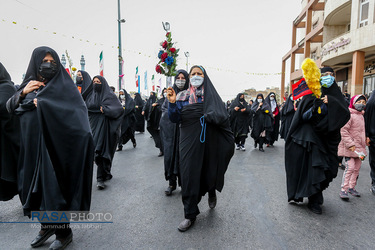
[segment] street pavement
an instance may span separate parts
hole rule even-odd
[[[90,230],[79,224],[74,224],[73,241],[67,249],[285,249],[375,249],[375,197],[370,191],[369,165],[367,158],[363,163],[358,181],[357,189],[363,196],[359,198],[351,197],[348,203],[339,198],[341,178],[344,171],[339,170],[338,176],[324,193],[323,215],[312,214],[307,208],[307,198],[301,205],[287,203],[284,163],[284,140],[276,142],[274,148],[265,148],[264,154],[253,147],[253,141],[248,139],[245,152],[236,151],[232,159],[225,177],[225,185],[222,193],[218,193],[218,201],[216,209],[209,209],[206,194],[199,205],[201,213],[197,218],[195,224],[189,231],[182,233],[177,230],[177,226],[184,218],[180,191],[179,187],[169,198],[163,194],[168,184],[164,178],[163,157],[157,157],[158,152],[148,132],[141,134],[136,134],[137,148],[133,149],[131,143],[126,144],[122,152],[116,152],[112,169],[113,179],[107,182],[108,187],[101,191],[96,189],[96,180],[93,183],[91,212],[111,213],[113,217],[113,224],[92,224]],[[0,249],[30,249],[30,243],[37,234],[36,224],[0,224]],[[19,200],[17,196],[13,200],[0,203],[0,221],[29,221],[23,214]],[[53,235],[40,249],[47,249],[54,239]],[[94,176],[96,179],[96,166]]]

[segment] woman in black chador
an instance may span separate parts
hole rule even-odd
[[[266,141],[266,135],[267,131],[272,131],[272,119],[270,110],[270,106],[265,102],[262,94],[258,94],[251,108],[251,110],[253,114],[253,124],[252,129],[251,136],[254,140],[254,147],[255,149],[259,143],[259,150],[264,153],[263,145]]]
[[[337,155],[338,145],[341,139],[340,130],[347,122],[350,118],[350,114],[343,96],[340,91],[333,77],[333,70],[331,68],[321,68],[322,76],[321,96],[315,94],[319,88],[312,88],[315,95],[309,94],[304,95],[295,114],[289,131],[286,139],[285,150],[285,165],[287,181],[287,187],[288,201],[302,202],[304,197],[309,197],[308,208],[317,215],[322,213],[323,196],[322,192],[327,188],[329,184],[337,175],[339,159]],[[329,69],[331,69],[332,75],[325,75]]]
[[[147,129],[148,131],[151,135],[155,143],[155,147],[159,149],[159,157],[163,156],[163,149],[160,134],[159,126],[161,115],[161,106],[164,99],[162,100],[158,100],[156,96],[155,92],[151,92],[148,100],[146,104],[143,109],[142,113],[144,116],[147,122]]]
[[[97,187],[101,190],[107,186],[103,183],[112,178],[111,171],[112,162],[116,148],[117,143],[119,136],[121,121],[122,123],[123,108],[118,99],[109,86],[104,77],[100,76],[94,76],[92,83],[82,95],[88,109],[89,119],[95,144],[95,162],[97,166]]]
[[[172,88],[168,88],[168,92],[167,97],[169,101],[169,107],[168,111],[171,122],[180,123],[180,141],[179,145],[180,153],[180,170],[182,193],[182,199],[184,206],[185,218],[177,228],[182,232],[188,230],[194,222],[199,212],[198,204],[203,196],[208,192],[209,196],[208,202],[210,208],[215,208],[217,199],[215,190],[221,191],[224,185],[224,176],[231,158],[234,152],[234,139],[230,127],[228,113],[222,100],[216,91],[203,67],[199,66],[193,66],[190,71],[190,84],[189,89],[181,92],[177,95]]]
[[[91,83],[91,77],[86,71],[80,70],[77,72],[76,81],[76,85],[78,89],[81,94],[85,92],[88,87]]]
[[[164,153],[164,167],[165,179],[169,181],[169,185],[165,192],[167,196],[171,195],[176,188],[177,184],[177,178],[179,175],[179,139],[180,135],[179,128],[178,124],[171,122],[168,116],[168,108],[169,104],[168,100],[165,100],[162,106],[162,114],[160,122],[160,133],[162,141]],[[186,90],[189,86],[189,77],[188,73],[184,70],[178,70],[175,78],[175,82],[172,88],[175,92],[177,94],[182,91]]]
[[[118,151],[121,151],[123,146],[124,145],[130,140],[132,141],[134,149],[136,146],[136,142],[134,134],[135,130],[134,131],[135,121],[135,102],[127,92],[124,88],[119,91],[119,99],[123,107],[124,111],[123,118],[122,116],[121,132],[118,144]]]
[[[240,150],[245,151],[245,141],[249,132],[249,118],[250,108],[244,98],[244,94],[243,93],[239,93],[236,98],[231,104],[229,109],[230,119],[231,128],[234,135],[236,147],[236,150]]]
[[[265,99],[265,103],[267,103],[270,108],[270,112],[271,116],[273,119],[272,130],[267,131],[266,133],[267,147],[273,147],[274,142],[278,140],[280,123],[280,114],[278,104],[276,99],[276,95],[274,92],[270,92],[268,96]]]
[[[6,108],[6,103],[10,97],[12,97],[16,91],[14,84],[11,80],[11,78],[4,66],[0,62],[0,160],[0,201],[6,201],[11,199],[18,194],[17,185],[17,168],[20,146],[20,126],[19,119],[16,115],[9,114]]]
[[[365,118],[366,138],[369,150],[369,162],[371,170],[370,175],[372,181],[371,186],[371,191],[375,196],[375,91],[374,89],[366,105]]]
[[[8,112],[19,115],[21,126],[21,137],[18,180],[19,193],[25,215],[30,216],[32,211],[86,211],[90,209],[92,182],[93,152],[94,146],[87,113],[87,109],[77,88],[70,77],[61,64],[57,53],[49,47],[39,47],[34,50],[23,82],[19,89],[7,103]],[[62,249],[72,241],[72,232],[69,226],[69,221],[64,224],[44,224],[42,219],[42,227],[37,237],[32,241],[31,246],[36,247],[42,245],[52,234],[56,233],[56,239],[49,249]]]
[[[286,101],[284,105],[281,110],[281,119],[280,138],[281,138],[285,140],[295,113],[294,103],[292,94],[291,94]]]
[[[134,102],[135,100],[135,119],[136,117],[135,131],[137,131],[141,133],[143,133],[145,129],[145,119],[142,113],[145,103],[142,99],[140,94],[139,93],[135,93]]]

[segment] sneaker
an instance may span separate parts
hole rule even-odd
[[[344,200],[349,200],[348,192],[346,191],[340,191],[340,198]]]
[[[375,185],[371,185],[373,186],[370,188],[370,190],[374,196],[375,194]]]
[[[100,191],[101,190],[105,189],[106,186],[103,181],[98,181],[97,183],[97,187]]]
[[[245,151],[246,150],[244,146],[240,146],[240,149],[241,151]]]
[[[348,191],[352,196],[359,197],[361,196],[359,192],[358,192],[353,188],[354,189],[349,189]]]
[[[238,144],[237,143],[235,149],[238,150],[240,150],[240,145]]]

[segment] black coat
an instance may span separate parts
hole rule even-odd
[[[231,128],[233,133],[235,137],[239,136],[243,136],[247,137],[247,135],[249,132],[249,116],[251,108],[249,107],[247,102],[245,101],[241,102],[239,98],[244,94],[240,93],[239,93],[236,98],[231,104],[229,110]],[[238,111],[235,110],[235,107],[239,107]],[[243,112],[242,113],[241,109],[245,109],[243,108],[247,109]]]
[[[18,193],[17,186],[17,168],[20,146],[20,126],[19,117],[8,113],[6,107],[6,103],[10,97],[12,97],[16,90],[10,76],[3,65],[0,62],[0,201],[6,201],[11,199]]]
[[[135,110],[135,116],[136,120],[135,131],[144,132],[145,128],[145,119],[143,115],[142,114],[143,109],[145,104],[141,97],[139,93],[135,93],[135,97],[134,99],[136,107]]]
[[[281,120],[280,137],[284,139],[286,139],[287,135],[293,119],[295,113],[294,104],[294,102],[289,98],[293,95],[291,94],[286,101],[284,105],[281,110]]]
[[[271,94],[275,95],[275,99],[276,107],[275,109],[279,109],[278,104],[276,99],[276,95],[274,92],[270,92],[266,98],[265,99],[265,103],[267,103],[270,108],[270,112],[271,116],[273,119],[272,131],[267,131],[267,140],[269,144],[273,144],[274,142],[278,140],[280,125],[280,112],[278,112],[278,114],[274,116],[273,117],[273,113],[271,103],[270,96]]]
[[[120,91],[123,91],[125,95],[125,102],[126,103],[122,104],[124,111],[124,113],[122,117],[121,130],[120,138],[121,137],[123,137],[126,133],[126,131],[130,128],[134,129],[135,125],[135,103],[133,99],[127,92],[127,91],[123,89]],[[120,102],[121,102],[120,96],[119,98]]]
[[[95,161],[98,158],[104,158],[112,162],[120,132],[120,127],[124,110],[120,102],[117,97],[110,88],[104,77],[100,76],[96,76],[92,79],[98,78],[102,84],[102,88],[100,92],[97,92],[93,87],[93,83],[90,85],[83,95],[88,111],[90,123],[95,145]],[[103,109],[103,114],[100,110],[101,106]]]
[[[61,210],[86,211],[90,209],[92,183],[93,155],[94,145],[87,114],[87,109],[77,88],[70,77],[61,64],[55,51],[47,47],[39,47],[34,50],[24,80],[16,94],[8,101],[7,106],[9,112],[13,112],[20,116],[21,128],[21,139],[20,160],[18,166],[19,173],[18,188],[25,215],[30,215],[30,211],[40,210],[45,211]],[[56,75],[42,87],[37,90],[27,94],[25,98],[21,98],[20,94],[29,81],[38,79],[38,70],[46,53],[50,53],[56,61],[58,68]],[[37,109],[33,103],[34,97],[38,100]]]
[[[90,76],[86,71],[80,70],[78,71],[81,72],[83,78],[83,82],[79,84],[76,84],[76,86],[81,88],[81,93],[84,93],[86,90],[90,85],[92,80]]]
[[[262,94],[258,94],[256,99],[253,104],[251,108],[251,110],[253,114],[253,124],[251,133],[251,137],[256,141],[258,140],[260,136],[263,131],[271,131],[273,130],[273,126],[272,114],[270,110],[270,108],[266,102],[264,102],[264,99]],[[261,96],[263,100],[263,104],[259,109],[259,103],[257,97]]]

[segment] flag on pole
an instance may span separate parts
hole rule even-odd
[[[137,65],[136,69],[135,78],[136,86],[137,88],[139,84],[138,81],[138,67]]]
[[[145,90],[149,89],[148,88],[147,83],[147,71],[145,71],[144,76],[144,80]]]
[[[99,59],[100,72],[100,76],[104,76],[104,67],[103,56],[103,52],[102,50],[99,57],[100,61]]]
[[[161,84],[161,79],[160,77],[158,82],[157,89],[160,94]]]
[[[141,93],[140,88],[140,75],[138,75],[137,79],[138,89],[138,93]]]
[[[155,81],[154,76],[153,74],[151,79],[152,83],[152,91],[155,91]]]

